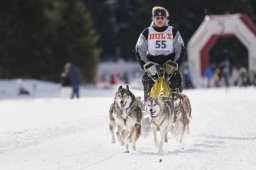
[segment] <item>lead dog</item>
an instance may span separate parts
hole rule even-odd
[[[141,123],[142,115],[141,110],[139,106],[139,103],[132,92],[129,90],[129,86],[127,85],[124,89],[121,85],[116,93],[114,101],[110,108],[109,115],[109,128],[112,135],[112,143],[115,143],[114,129],[117,127],[117,130],[116,135],[119,142],[122,147],[125,143],[126,149],[126,153],[130,152],[129,151],[129,146],[131,143],[133,150],[136,150],[136,143],[141,133]]]
[[[149,115],[153,132],[154,142],[156,147],[158,147],[158,151],[159,153],[163,151],[163,143],[166,142],[167,144],[168,140],[167,137],[169,129],[169,127],[173,119],[173,115],[171,109],[171,104],[168,102],[164,102],[158,98],[151,98],[151,97],[147,100],[146,107],[146,111]],[[159,144],[157,137],[157,132],[159,128],[161,138]]]
[[[154,142],[155,144],[158,148],[158,152],[162,152],[163,148],[163,144],[164,142],[168,143],[168,131],[170,130],[173,136],[175,136],[179,137],[179,141],[181,145],[181,146],[183,150],[183,142],[185,131],[188,135],[189,133],[189,125],[192,118],[191,111],[191,107],[190,102],[187,96],[183,94],[177,94],[173,95],[173,97],[167,99],[170,101],[162,101],[161,97],[157,98],[149,98],[146,104],[146,111],[149,115],[151,120],[151,126],[153,130]],[[161,139],[159,144],[157,137],[157,131],[159,128]]]

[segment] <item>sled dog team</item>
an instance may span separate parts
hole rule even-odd
[[[191,107],[190,102],[187,96],[183,94],[174,94],[171,101],[165,101],[159,97],[157,98],[149,98],[145,103],[145,111],[149,116],[151,128],[152,127],[155,146],[158,147],[158,151],[160,154],[163,150],[163,144],[168,142],[168,131],[174,136],[178,137],[180,145],[183,146],[183,139],[185,134],[189,134],[189,124],[192,118],[191,113]],[[133,150],[136,151],[136,143],[141,134],[142,128],[141,121],[142,123],[142,114],[140,101],[138,100],[130,90],[128,84],[125,88],[120,86],[115,95],[114,101],[110,108],[109,113],[109,127],[112,137],[112,143],[115,143],[115,131],[116,133],[116,137],[118,141],[121,146],[125,146],[125,152],[129,153],[129,146],[131,145]],[[158,140],[157,135],[158,129],[160,132],[160,143]]]

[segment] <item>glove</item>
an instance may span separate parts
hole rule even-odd
[[[159,77],[159,74],[157,68],[157,64],[155,63],[149,62],[145,64],[143,65],[145,66],[143,66],[145,70],[150,76],[155,82]]]
[[[178,71],[178,64],[173,62],[169,60],[165,63],[164,63],[163,67],[165,72],[169,75],[172,75],[177,69]]]

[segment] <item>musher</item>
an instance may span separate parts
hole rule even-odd
[[[175,71],[170,73],[169,85],[172,91],[178,92],[182,92],[182,78],[180,73],[178,70],[178,66],[180,66],[184,57],[185,51],[184,43],[179,31],[172,26],[168,25],[168,21],[169,13],[167,9],[159,6],[155,6],[152,10],[152,22],[150,26],[143,31],[140,35],[136,45],[136,57],[139,63],[143,70],[149,70],[153,70],[150,76],[148,71],[144,73],[142,80],[144,88],[144,101],[147,101],[151,89],[154,84],[154,80],[152,79],[157,79],[159,75],[153,72],[158,69],[153,65],[148,62],[151,61],[160,65],[167,63],[171,65],[175,68]]]

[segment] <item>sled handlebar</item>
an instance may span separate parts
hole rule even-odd
[[[162,75],[165,73],[170,76],[177,70],[178,70],[178,64],[173,62],[169,60],[168,61],[163,64],[164,65],[158,65],[160,64],[150,61],[148,62],[143,66],[145,71],[149,74],[151,78],[155,81]]]

